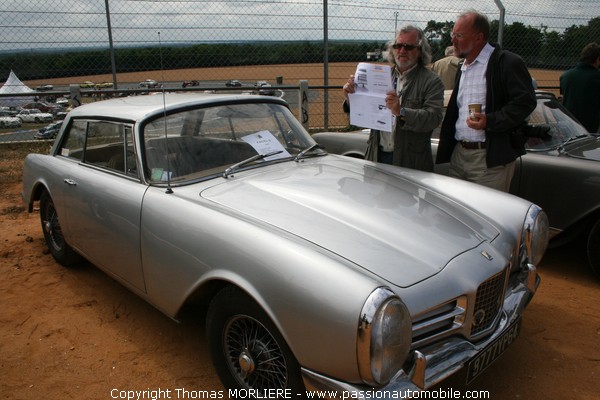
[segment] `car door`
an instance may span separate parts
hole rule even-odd
[[[119,278],[139,290],[145,291],[145,287],[140,254],[140,219],[141,205],[147,186],[141,183],[138,177],[136,160],[132,134],[132,125],[127,123],[87,120],[76,120],[71,126],[67,143],[80,143],[68,145],[70,150],[61,152],[81,159],[69,171],[69,175],[63,180],[66,186],[64,200],[67,216],[63,221],[68,231],[69,243],[95,265]],[[80,154],[72,150],[79,147]]]

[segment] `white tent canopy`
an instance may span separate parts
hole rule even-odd
[[[10,96],[10,94],[30,93],[34,94],[36,92],[26,85],[11,71],[7,80],[0,89],[0,106],[19,106],[34,101],[35,96]]]

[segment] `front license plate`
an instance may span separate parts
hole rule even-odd
[[[514,341],[519,336],[521,324],[521,318],[514,323],[499,337],[491,343],[481,352],[468,362],[467,367],[467,384],[476,378],[480,374],[500,356]]]

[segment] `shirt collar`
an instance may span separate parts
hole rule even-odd
[[[488,42],[482,49],[476,58],[471,64],[467,65],[467,63],[463,61],[461,69],[463,70],[463,71],[471,65],[472,65],[478,62],[484,65],[487,65],[495,48]]]

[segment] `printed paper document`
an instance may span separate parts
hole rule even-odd
[[[394,90],[391,75],[391,67],[388,65],[383,65],[367,63],[359,63],[356,70],[354,79],[355,93],[349,94],[350,110],[350,123],[357,126],[391,132],[393,125],[393,116],[390,109],[386,107],[385,102],[386,92]]]

